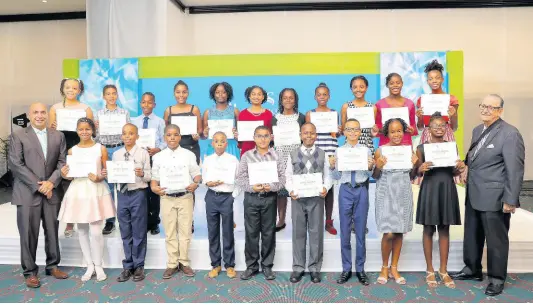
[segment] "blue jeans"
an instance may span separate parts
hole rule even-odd
[[[108,156],[108,160],[112,161],[112,156],[114,152],[122,148],[124,146],[117,146],[119,147],[110,148],[106,148],[107,150]],[[114,190],[115,184],[111,183],[108,183],[106,180],[106,182],[108,185],[111,192],[111,196],[113,199],[114,201]],[[106,223],[115,223],[115,217],[113,217],[106,220]]]

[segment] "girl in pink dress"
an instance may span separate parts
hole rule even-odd
[[[81,157],[86,160],[92,158],[97,165],[96,173],[89,173],[87,177],[68,178],[70,168],[66,164],[61,170],[62,178],[73,180],[64,196],[58,216],[59,221],[78,224],[79,240],[84,259],[87,264],[87,272],[81,277],[82,281],[89,281],[95,273],[98,281],[104,281],[107,277],[102,267],[104,241],[101,229],[104,220],[115,216],[115,209],[109,187],[104,180],[106,163],[108,154],[106,148],[93,140],[96,128],[94,122],[88,118],[80,118],[77,123],[77,133],[80,138],[80,142],[68,151],[68,156]]]

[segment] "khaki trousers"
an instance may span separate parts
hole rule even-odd
[[[183,266],[190,266],[190,261],[188,256],[188,252],[192,234],[191,230],[193,218],[193,196],[190,192],[180,197],[162,196],[160,205],[161,207],[160,211],[164,230],[166,235],[167,263],[167,268],[176,268],[180,262]]]

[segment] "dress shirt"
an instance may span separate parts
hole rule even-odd
[[[195,177],[201,175],[200,168],[196,162],[196,156],[190,151],[180,146],[174,150],[166,148],[157,154],[153,156],[152,173],[152,180],[156,181],[160,181],[160,169],[166,165],[186,166],[188,168],[192,183]],[[168,194],[186,192],[186,189],[178,189],[174,190],[168,189],[164,191]]]
[[[138,189],[143,189],[148,187],[148,184],[151,180],[151,176],[150,157],[147,151],[135,145],[131,148],[129,152],[130,156],[128,157],[129,161],[133,161],[135,165],[134,169],[138,167],[137,165],[141,165],[144,173],[144,177],[139,177],[135,174],[135,183],[128,183],[128,191],[132,191]],[[125,155],[127,151],[125,147],[123,147],[113,153],[112,157],[112,161],[125,161]],[[120,185],[118,189],[120,190]]]
[[[32,125],[32,127],[37,136],[38,139],[45,159],[46,161],[47,153],[47,130],[48,129],[44,128],[41,130],[40,130],[36,128]]]
[[[294,189],[293,180],[293,171],[291,154],[289,152],[285,173],[286,180],[285,184],[285,188],[289,194],[294,191],[294,195],[298,195]],[[324,163],[323,168],[323,187],[328,191],[332,186],[332,182],[330,170],[329,163],[327,155],[325,155]],[[303,154],[308,154],[307,149],[310,149],[309,155],[313,155],[316,149],[314,144],[311,148],[308,148],[303,145],[301,145],[299,149],[301,150]]]
[[[249,180],[248,167],[248,163],[251,163],[267,161],[276,161],[277,165],[278,181],[280,182],[274,183],[270,183],[270,188],[272,192],[277,192],[281,189],[285,182],[285,177],[282,164],[276,152],[273,148],[269,148],[265,155],[261,155],[257,150],[257,148],[253,148],[242,155],[237,174],[237,184],[241,190],[248,192],[255,192],[250,184]]]
[[[114,135],[99,135],[99,128],[97,128],[96,135],[96,142],[97,142],[103,145],[113,145],[122,143],[122,134]],[[130,117],[129,112],[117,106],[114,110],[109,110],[106,105],[105,109],[98,110],[94,116],[94,121],[99,121],[99,117],[103,115],[113,115],[126,114],[126,122],[130,124]]]
[[[343,171],[341,172],[337,170],[338,166],[338,159],[334,170],[331,171],[332,177],[335,180],[339,180],[339,183],[343,184],[344,183],[351,183],[351,171]],[[360,184],[366,182],[371,175],[371,171],[362,171],[358,170],[360,171],[355,171],[355,182]],[[347,147],[351,148],[358,147],[364,147],[368,149],[368,156],[372,158],[372,153],[366,146],[358,143],[354,147],[347,142],[341,147]],[[336,158],[338,158],[337,153],[336,154]]]
[[[148,129],[156,129],[155,145],[157,149],[158,148],[162,150],[166,148],[167,146],[164,140],[164,130],[166,125],[164,120],[153,113],[149,114],[151,115],[145,116],[144,114],[139,116],[132,119],[132,123],[137,126],[138,129],[143,129],[144,118],[148,116]]]
[[[239,164],[239,162],[235,156],[225,152],[220,156],[215,153],[204,158],[202,166],[202,175],[204,183],[211,182],[206,180],[208,176],[207,173],[211,167],[215,166],[215,164],[224,164],[231,168],[236,175]],[[238,187],[234,184],[225,184],[225,183],[215,187],[210,187],[208,188],[216,192],[221,192],[234,193],[231,195],[235,198],[239,195],[240,191]]]

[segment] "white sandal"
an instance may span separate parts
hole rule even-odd
[[[392,275],[392,271],[390,274],[389,272],[389,277],[394,279],[397,284],[400,285],[405,285],[406,283],[406,279],[402,276],[398,277],[400,278],[396,278]],[[396,269],[397,271],[397,266],[391,266],[391,269]]]

